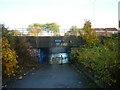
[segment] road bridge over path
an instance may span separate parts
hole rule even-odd
[[[84,42],[82,38],[78,36],[28,36],[24,36],[25,37],[26,37],[29,43],[31,44],[33,48],[40,48],[55,47],[57,46],[62,47],[78,47],[82,44],[84,44]],[[23,36],[18,36],[21,37],[24,37]]]
[[[47,60],[51,57],[49,56],[56,53],[67,53],[69,58],[71,49],[78,47],[83,44],[85,43],[83,39],[81,37],[77,36],[16,36],[22,38],[26,38],[28,42],[29,42],[32,47],[31,49],[34,49],[34,52],[37,58],[38,56],[41,64],[43,64],[44,61],[47,61],[44,59],[48,59]]]

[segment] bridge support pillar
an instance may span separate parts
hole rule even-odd
[[[40,64],[43,64],[43,59],[44,55],[43,50],[41,47],[39,54],[40,52]]]

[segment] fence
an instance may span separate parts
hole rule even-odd
[[[8,32],[13,34],[11,35],[18,36],[62,36],[67,35],[67,31],[69,31],[69,29],[62,29],[58,32],[54,32],[51,30],[48,31],[50,32],[43,30],[32,28],[30,31],[29,28],[16,28],[12,29],[14,28],[10,29],[11,28],[7,29],[11,32]]]

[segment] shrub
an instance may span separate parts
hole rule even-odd
[[[33,60],[34,62],[34,54],[32,48],[31,50],[31,46],[29,42],[26,41],[28,40],[24,37],[19,37],[15,40],[17,40],[16,44],[15,49],[17,53],[18,56],[19,54],[19,57],[20,61],[19,59],[20,65],[21,63],[24,67],[24,64],[28,64],[32,63]]]
[[[17,69],[20,67],[16,64],[18,64],[17,57],[18,57],[15,51],[16,50],[11,49],[10,46],[8,39],[5,37],[3,37],[2,40],[2,60],[3,70],[3,74],[8,76],[13,75],[18,72],[17,71]]]
[[[119,78],[117,74],[120,74],[119,72],[120,70],[120,63],[118,51],[118,37],[113,37],[115,38],[111,38],[103,39],[103,44],[97,44],[99,45],[89,47],[85,45],[78,50],[75,50],[71,51],[72,61],[75,62],[77,61],[78,63],[83,65],[86,68],[93,73],[93,75],[97,80],[97,82],[105,84],[105,85],[110,87],[114,85],[119,83]]]

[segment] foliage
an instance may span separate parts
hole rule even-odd
[[[3,72],[5,73],[5,75],[9,73],[9,75],[12,75],[18,71],[22,71],[20,69],[24,67],[26,68],[24,64],[28,64],[27,65],[29,64],[29,66],[33,66],[34,61],[35,62],[33,58],[34,56],[33,50],[32,50],[30,46],[31,46],[25,37],[20,37],[12,36],[17,32],[7,30],[7,29],[3,27],[2,31],[3,41],[2,52],[4,55],[3,54],[3,59],[10,61],[10,63],[13,63],[14,65],[14,66],[10,65],[12,66],[8,65],[7,63],[3,63],[3,69],[6,70],[6,67],[8,71],[7,65],[8,67],[10,66],[10,67],[9,71],[5,72],[7,71]],[[7,45],[9,47],[7,48],[6,48],[3,46]],[[15,68],[15,63],[16,63],[16,67],[18,67],[19,64],[19,68],[18,68]],[[13,69],[11,69],[13,66],[14,70]],[[16,71],[15,71],[16,69],[18,70]],[[4,38],[6,39],[4,40]],[[6,44],[5,41],[6,40]],[[3,44],[5,43],[5,45]],[[16,60],[17,58],[17,62]],[[17,57],[18,56],[20,57]]]
[[[42,24],[35,23],[33,24],[32,24],[28,26],[30,28],[28,30],[30,35],[37,36],[38,36],[38,35],[42,30]]]
[[[16,50],[10,49],[10,45],[8,39],[5,37],[3,37],[2,40],[2,57],[3,63],[2,61],[3,67],[3,73],[4,75],[8,75],[8,76],[12,75],[16,73],[19,66],[16,64],[18,64],[17,57],[18,57],[15,51]]]
[[[86,21],[84,25],[83,31],[85,32],[83,34],[80,30],[79,32],[80,36],[85,40],[86,40],[88,46],[90,46],[94,45],[99,42],[98,36],[97,36],[96,32],[92,30],[91,26],[91,22],[90,21]]]
[[[73,25],[70,29],[65,35],[78,35],[78,33],[80,29],[76,26]]]
[[[32,48],[31,50],[31,46],[29,42],[26,41],[28,40],[24,37],[18,37],[17,40],[16,44],[15,49],[17,53],[17,55],[19,55],[20,62],[19,60],[19,62],[24,65],[25,64],[29,64],[30,62],[30,60],[34,60],[34,54]]]
[[[6,37],[8,40],[11,46],[11,48],[13,48],[14,49],[16,41],[16,37],[11,36],[15,34],[11,31],[7,30],[8,29],[4,27],[4,26],[3,24],[2,33],[2,37]]]
[[[23,34],[24,33],[19,32],[21,31],[15,30],[11,30],[7,33],[13,36],[19,36]]]
[[[59,25],[56,23],[48,23],[44,25],[45,28],[48,32],[51,31],[55,33],[58,33],[59,31]]]
[[[56,35],[59,35],[59,25],[56,23],[51,23],[41,24],[36,23],[32,24],[28,26],[30,28],[28,30],[30,34],[35,35],[35,36],[39,34],[40,34],[41,31],[44,30],[42,31],[52,32]]]
[[[119,79],[120,79],[118,75],[120,74],[119,71],[120,73],[120,63],[118,51],[118,37],[113,37],[115,38],[109,38],[101,40],[103,41],[103,44],[98,44],[95,46],[88,47],[87,45],[81,46],[80,49],[76,50],[73,50],[71,51],[72,61],[77,62],[82,65],[90,71],[88,72],[92,72],[94,77],[97,78],[97,82],[102,83],[107,86],[111,87],[116,84],[118,85],[119,81]]]
[[[15,50],[18,56],[19,56],[19,60],[20,58],[22,59],[18,62],[24,62],[22,61],[26,62],[26,60],[28,60],[33,59],[34,55],[32,49],[30,49],[31,47],[30,43],[29,43],[25,37],[19,37],[13,36],[14,34],[19,33],[21,32],[14,30],[16,31],[11,30],[13,31],[9,30],[11,31],[8,30],[4,27],[3,26],[2,32],[2,36],[7,38],[11,46],[10,48]],[[37,27],[37,24],[33,25],[35,26],[36,25]]]

